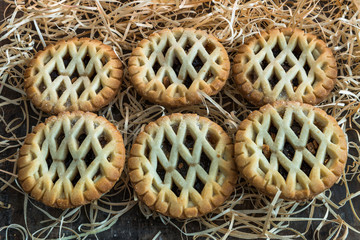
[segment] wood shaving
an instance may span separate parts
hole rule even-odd
[[[338,0],[334,1],[316,0],[303,0],[295,4],[291,1],[255,0],[152,0],[123,1],[101,0],[92,1],[84,0],[5,0],[9,5],[4,13],[5,19],[0,24],[0,124],[3,129],[0,133],[0,151],[3,157],[0,161],[0,193],[10,187],[24,194],[24,226],[16,224],[0,227],[0,232],[10,239],[9,230],[16,230],[23,239],[31,238],[44,239],[52,237],[66,239],[84,238],[108,230],[128,211],[137,204],[145,217],[160,217],[163,223],[174,225],[184,237],[215,239],[231,237],[239,237],[244,239],[263,238],[287,239],[292,238],[306,239],[312,225],[316,227],[311,238],[323,236],[334,239],[345,239],[350,232],[359,234],[359,211],[354,206],[354,201],[359,201],[360,191],[350,186],[360,181],[359,114],[360,104],[360,40],[359,3],[355,1]],[[345,189],[346,194],[340,202],[334,202],[331,189],[326,191],[310,201],[303,203],[285,201],[276,197],[271,201],[240,178],[235,192],[228,201],[214,212],[203,217],[180,222],[157,214],[138,202],[129,183],[126,170],[112,192],[103,196],[100,200],[85,207],[66,210],[58,216],[53,216],[41,208],[20,189],[16,180],[16,152],[22,144],[26,134],[47,116],[35,108],[27,101],[23,88],[23,73],[30,59],[40,50],[49,44],[65,38],[84,37],[96,38],[111,46],[124,64],[126,73],[128,59],[132,49],[140,40],[161,29],[175,27],[192,27],[202,29],[216,36],[224,45],[232,61],[239,45],[243,44],[248,38],[261,31],[276,27],[298,27],[321,38],[333,51],[338,64],[338,80],[332,94],[318,106],[336,119],[349,138],[349,156],[346,170],[337,187]],[[203,104],[170,110],[158,105],[152,105],[139,97],[126,77],[117,98],[107,107],[98,112],[115,124],[122,133],[128,150],[137,135],[147,123],[163,115],[175,112],[193,112],[208,117],[222,126],[230,135],[234,135],[238,125],[254,108],[242,99],[230,79],[222,91],[212,98],[203,94]],[[86,214],[88,221],[75,228],[68,227],[82,214]],[[350,207],[355,222],[346,222],[340,213]],[[30,224],[31,216],[42,214],[46,220],[36,225]],[[201,230],[194,232],[189,231],[188,225],[200,225]],[[119,202],[110,201],[115,194],[126,196]],[[17,112],[16,117],[8,115],[10,110]],[[105,214],[105,219],[99,220],[99,213]],[[322,215],[314,214],[320,209]],[[161,236],[159,231],[153,238]]]

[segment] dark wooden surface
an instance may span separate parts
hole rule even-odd
[[[137,205],[124,215],[120,217],[116,224],[110,229],[97,235],[99,239],[152,239],[160,230],[162,235],[157,239],[180,239],[181,237],[179,230],[169,224],[165,225],[161,222],[159,218],[153,219],[154,218],[146,219],[140,211]],[[7,205],[12,205],[9,209],[0,208],[0,228],[12,224],[17,224],[25,226],[23,208],[24,196],[11,188],[8,188],[0,193],[0,201]],[[46,223],[39,222],[46,217],[41,214],[33,206],[29,205],[28,214],[31,214],[27,217],[32,227],[37,227],[29,231],[38,229],[42,226],[46,226]],[[338,211],[338,215],[360,231],[360,223],[355,219],[350,211],[349,203],[345,207]],[[332,199],[337,204],[346,194],[343,186],[334,186],[333,191],[334,195]],[[13,118],[19,113],[19,109],[8,107],[3,109],[8,118]],[[88,222],[83,211],[80,218],[69,227],[77,226],[82,222]],[[4,10],[7,4],[4,1],[0,0],[0,20],[2,20]],[[14,230],[10,230],[9,235],[12,237],[9,239],[21,239],[20,234]],[[360,190],[359,184],[355,179],[350,185],[351,188],[354,192]],[[58,214],[59,211],[46,207],[40,203],[36,203],[37,205],[53,214]],[[316,229],[317,223],[314,223],[306,237],[311,240],[313,232]],[[317,210],[315,216],[323,216],[326,209],[320,206]],[[15,149],[0,154],[0,159],[16,151]],[[350,231],[348,239],[359,239],[359,236]],[[3,169],[11,170],[12,164],[7,163],[0,166]],[[199,228],[197,224],[191,224],[189,230],[193,231]],[[301,222],[292,224],[297,229],[304,227]],[[359,201],[354,201],[354,205],[355,209],[360,209],[360,205]],[[0,176],[9,180],[9,176],[0,172]],[[0,234],[0,239],[4,239],[4,230]],[[93,235],[86,239],[96,239]],[[173,221],[180,226],[182,222]],[[3,126],[0,124],[0,131],[3,131]],[[16,94],[9,92],[9,95],[14,94],[14,98]],[[4,184],[0,183],[0,188]],[[187,237],[181,236],[185,239]],[[325,239],[325,237],[320,239]]]

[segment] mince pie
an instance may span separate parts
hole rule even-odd
[[[237,173],[233,157],[233,145],[230,138],[220,126],[206,118],[193,114],[181,114],[177,113],[169,116],[160,117],[157,121],[149,123],[136,139],[131,151],[128,164],[130,179],[139,198],[152,209],[169,216],[179,218],[185,218],[196,217],[208,213],[223,203],[233,191],[237,178]]]
[[[116,95],[120,86],[123,72],[121,63],[117,56],[110,46],[106,45],[99,41],[86,38],[72,38],[74,39],[60,41],[54,45],[49,45],[43,50],[38,52],[30,63],[24,74],[25,80],[25,90],[28,97],[36,107],[48,113],[55,114],[64,111],[73,111],[77,110],[88,111],[96,111],[108,104]]]
[[[123,169],[125,154],[125,150],[121,134],[117,131],[116,127],[104,118],[89,112],[74,111],[70,113],[66,112],[61,113],[57,116],[53,116],[47,119],[45,123],[41,123],[34,128],[32,133],[28,134],[20,151],[18,162],[18,178],[21,185],[25,191],[31,194],[31,196],[49,206],[66,209],[86,204],[101,197],[101,195],[107,192],[112,188],[119,178]]]
[[[229,73],[230,65],[227,53],[225,49],[214,36],[210,35],[203,31],[199,30],[184,28],[176,28],[171,30],[167,29],[154,33],[139,43],[138,47],[133,50],[132,55],[129,61],[129,72],[131,81],[138,93],[148,100],[155,103],[170,107],[174,107],[193,104],[201,102],[201,97],[198,91],[201,91],[208,95],[213,95],[219,92],[224,85],[228,77]]]
[[[270,196],[274,196],[279,188],[282,192],[280,197],[290,200],[302,200],[309,199],[329,188],[337,181],[343,172],[347,159],[347,144],[345,135],[334,118],[328,115],[322,110],[313,106],[297,102],[276,102],[272,105],[268,104],[253,112],[240,124],[235,143],[235,160],[241,175],[259,190]]]
[[[316,104],[323,100],[330,93],[334,86],[337,75],[337,67],[335,59],[332,52],[323,41],[311,34],[307,34],[300,30],[287,28],[288,29],[274,29],[251,38],[248,42],[240,47],[234,60],[233,73],[235,82],[238,86],[241,94],[250,102],[255,105],[259,106],[279,100],[304,102],[310,104]]]

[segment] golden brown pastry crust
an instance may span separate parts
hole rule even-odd
[[[220,126],[206,118],[193,114],[183,114],[178,113],[168,116],[164,116],[153,122],[149,123],[136,139],[130,153],[128,164],[130,179],[139,198],[152,209],[169,216],[177,218],[185,218],[196,217],[208,213],[223,203],[232,192],[237,179],[237,173],[233,157],[233,145],[229,137]]]
[[[235,141],[235,160],[241,174],[253,185],[259,190],[270,196],[274,196],[279,188],[282,192],[280,198],[292,200],[300,200],[309,199],[329,188],[337,181],[343,172],[347,159],[347,142],[344,134],[334,118],[328,115],[322,110],[313,106],[297,102],[280,102],[261,107],[259,111],[254,111],[240,124]]]
[[[253,37],[245,44],[240,47],[234,61],[232,69],[235,83],[237,84],[241,94],[245,98],[254,105],[260,106],[280,100],[289,101],[297,101],[315,105],[324,99],[330,93],[334,86],[337,75],[337,65],[331,49],[327,48],[326,43],[313,35],[304,33],[302,30],[286,28],[287,29],[273,29]]]
[[[24,74],[25,82],[24,86],[28,97],[36,107],[50,114],[56,114],[65,111],[96,111],[108,104],[116,95],[120,87],[123,73],[122,68],[122,64],[110,46],[106,45],[99,41],[87,38],[71,38],[73,39],[59,41],[56,44],[47,46],[44,50],[38,52],[29,64]]]
[[[18,180],[25,191],[31,194],[31,196],[49,206],[60,208],[70,208],[86,204],[93,200],[100,198],[102,194],[108,192],[118,180],[123,169],[125,157],[125,150],[121,134],[116,127],[104,118],[89,112],[74,111],[74,112],[64,112],[46,119],[45,123],[41,123],[34,128],[32,133],[28,134],[23,145],[20,150],[19,157],[17,164],[18,168]]]
[[[171,30],[167,29],[151,34],[148,39],[144,39],[139,43],[138,47],[133,50],[132,55],[129,60],[129,72],[131,81],[138,93],[148,100],[155,103],[170,107],[175,107],[199,103],[201,99],[198,92],[199,90],[209,95],[213,95],[219,92],[224,85],[229,75],[230,65],[227,53],[222,44],[218,42],[216,38],[203,31],[186,28],[175,28]]]

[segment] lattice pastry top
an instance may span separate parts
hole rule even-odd
[[[166,106],[173,107],[187,105],[202,102],[198,92],[202,91],[208,95],[213,95],[220,91],[227,79],[229,74],[230,65],[227,53],[223,46],[218,42],[216,38],[203,31],[193,29],[181,28],[176,28],[171,30],[167,29],[151,35],[139,43],[138,47],[133,50],[132,55],[129,61],[129,71],[132,83],[136,89],[142,96],[150,101]]]
[[[282,192],[280,197],[291,200],[301,200],[311,198],[333,185],[341,175],[345,166],[347,158],[347,145],[345,135],[334,118],[328,115],[322,110],[307,104],[296,102],[276,102],[272,105],[266,105],[251,113],[240,125],[236,135],[235,152],[235,160],[239,170],[246,179],[259,190],[271,196],[275,195],[278,187]]]
[[[25,80],[25,88],[27,95],[35,106],[48,113],[56,114],[63,111],[73,111],[77,110],[88,111],[96,111],[108,104],[114,98],[118,91],[120,86],[123,72],[122,69],[122,64],[110,46],[106,45],[99,41],[86,38],[72,38],[74,39],[60,41],[54,45],[49,45],[43,50],[37,53],[30,63],[24,74]]]
[[[206,118],[193,114],[177,114],[162,117],[146,126],[144,131],[140,133],[132,147],[128,163],[130,178],[139,197],[150,208],[168,216],[179,218],[187,218],[199,216],[208,213],[223,203],[232,192],[237,179],[237,174],[235,164],[233,160],[233,145],[231,140],[220,126]]]
[[[311,34],[306,34],[302,31],[298,29],[274,29],[252,38],[245,44],[240,47],[239,51],[234,60],[233,72],[235,82],[238,86],[242,95],[253,104],[259,106],[279,100],[289,100],[313,104],[317,104],[322,100],[330,93],[334,86],[337,75],[337,67],[336,62],[331,50],[327,48],[325,43]]]
[[[75,111],[71,113],[67,112],[60,113],[58,116],[53,116],[47,119],[45,123],[41,123],[34,128],[32,133],[28,134],[20,151],[18,162],[18,178],[24,190],[29,193],[36,199],[51,207],[68,208],[79,206],[100,198],[102,194],[110,190],[119,178],[123,169],[125,157],[125,150],[121,134],[117,131],[116,127],[104,118],[88,112]]]

